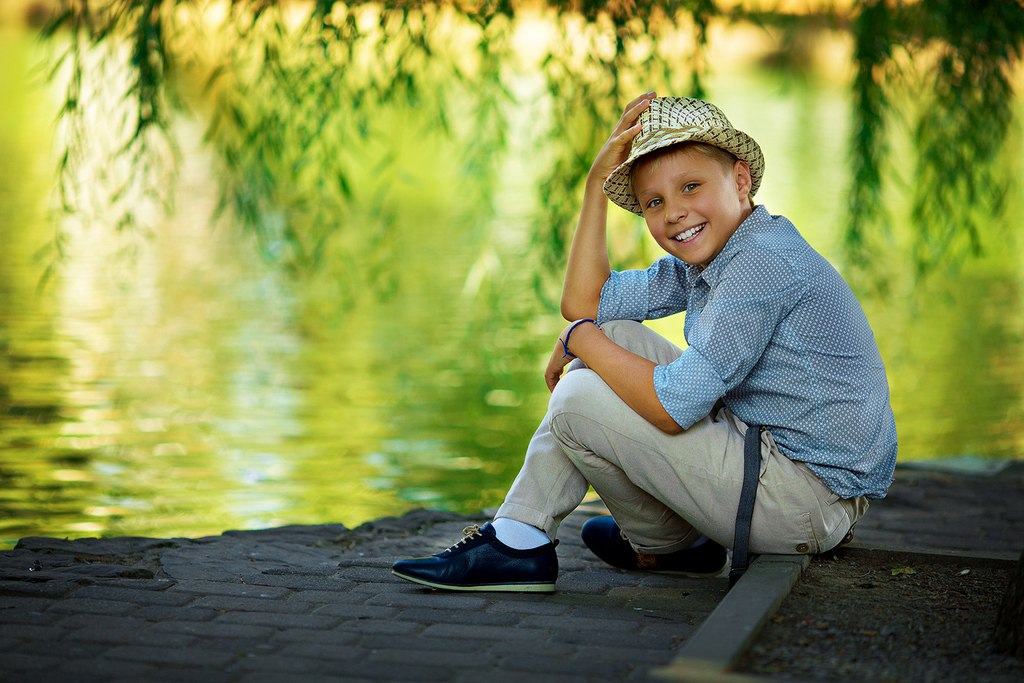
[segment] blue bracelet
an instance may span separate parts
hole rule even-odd
[[[564,340],[560,340],[562,344],[564,352],[562,359],[569,357],[576,358],[577,356],[569,351],[568,343],[572,332],[574,330],[580,325],[586,323],[592,323],[600,329],[600,324],[599,326],[595,319],[588,318],[579,320],[572,325],[567,332]]]

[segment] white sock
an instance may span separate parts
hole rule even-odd
[[[531,525],[509,518],[495,518],[492,523],[498,540],[504,544],[515,549],[523,550],[532,549],[550,543],[550,539],[544,531]]]

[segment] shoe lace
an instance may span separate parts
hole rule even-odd
[[[463,528],[463,533],[464,537],[446,550],[445,552],[452,551],[473,538],[479,536],[483,536],[480,532],[480,527],[477,525],[471,525]]]

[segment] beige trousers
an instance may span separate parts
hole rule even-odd
[[[731,548],[742,479],[745,424],[724,407],[677,435],[663,433],[626,405],[595,372],[574,360],[552,394],[547,414],[530,442],[523,467],[495,516],[515,519],[543,529],[554,539],[560,522],[579,505],[592,485],[637,551],[653,554],[667,553],[686,547],[703,534]],[[750,553],[814,554],[834,548],[867,509],[867,499],[839,499],[806,466],[782,455],[767,430],[761,437],[761,465],[750,536]],[[683,351],[639,322],[615,321],[603,325],[604,332],[619,345],[662,365],[672,361]]]

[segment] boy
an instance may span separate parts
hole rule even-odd
[[[885,371],[872,333],[856,298],[839,274],[805,242],[790,222],[752,203],[765,169],[758,143],[733,127],[714,104],[686,98],[657,98],[651,92],[632,101],[592,165],[568,262],[560,311],[570,323],[559,337],[544,374],[552,394],[547,414],[528,447],[523,467],[491,524],[466,529],[466,537],[441,554],[396,562],[393,574],[428,587],[454,590],[553,592],[558,569],[554,540],[560,521],[578,506],[591,484],[612,513],[586,522],[582,539],[597,556],[616,567],[715,576],[726,567],[728,547],[740,536],[737,515],[744,475],[744,441],[750,425],[756,492],[748,529],[750,552],[811,554],[838,546],[868,507],[867,498],[883,498],[892,479],[897,445]],[[606,247],[606,199],[643,217],[652,236],[667,254],[643,271],[611,272]],[[685,352],[636,321],[658,318],[685,310]]]

